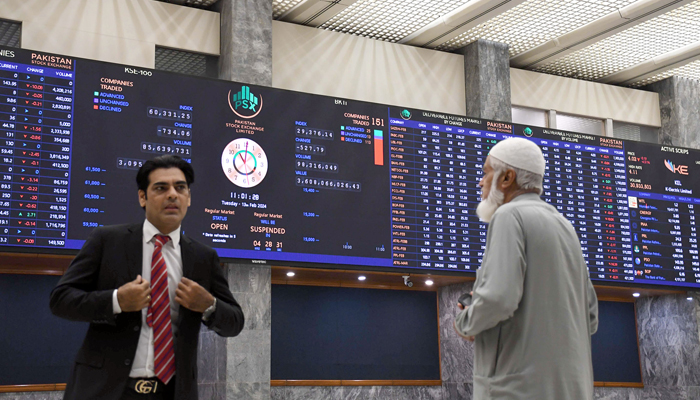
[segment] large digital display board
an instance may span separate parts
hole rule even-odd
[[[486,226],[474,215],[480,196],[481,169],[491,146],[509,136],[524,136],[540,145],[547,160],[543,198],[565,215],[577,228],[592,279],[603,281],[700,287],[700,268],[695,220],[700,152],[691,149],[649,144],[316,95],[196,77],[16,49],[0,48],[0,248],[8,252],[24,249],[79,249],[92,229],[103,225],[142,221],[143,213],[138,205],[135,172],[144,161],[160,154],[176,154],[192,163],[196,172],[191,206],[182,228],[188,236],[214,247],[223,258],[266,260],[281,263],[318,263],[326,265],[351,265],[392,270],[474,271],[479,267],[485,244]]]

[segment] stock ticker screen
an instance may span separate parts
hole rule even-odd
[[[176,154],[192,164],[196,172],[191,205],[182,228],[187,235],[216,249],[222,258],[264,260],[279,263],[316,263],[328,266],[351,265],[387,269],[474,272],[479,268],[486,240],[486,227],[476,216],[482,167],[491,146],[506,137],[523,136],[540,145],[547,161],[543,197],[571,221],[579,235],[592,279],[601,281],[700,287],[700,259],[698,254],[695,205],[700,205],[697,177],[700,172],[700,151],[498,122],[202,78],[24,50],[0,47],[0,248],[9,251],[79,249],[91,231],[98,226],[143,221],[143,211],[138,205],[135,173],[146,160],[162,154]]]

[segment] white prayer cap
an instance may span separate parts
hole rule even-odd
[[[545,171],[545,160],[540,148],[533,141],[518,137],[511,137],[498,143],[490,150],[489,155],[511,166],[543,176]]]

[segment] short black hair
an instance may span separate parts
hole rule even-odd
[[[194,171],[191,165],[186,161],[175,155],[163,155],[147,161],[140,167],[136,176],[136,180],[139,190],[146,192],[149,185],[149,176],[151,172],[157,169],[179,168],[183,172],[188,188],[194,181]]]

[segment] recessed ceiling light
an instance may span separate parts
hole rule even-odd
[[[358,278],[358,280],[362,281],[366,280],[366,277],[362,275],[361,274]]]
[[[515,55],[555,38],[606,15],[634,2],[636,0],[611,0],[597,8],[591,7],[591,2],[580,2],[544,0],[528,0],[509,10],[464,32],[441,44],[436,48],[448,51],[462,47],[476,39],[485,39],[508,43],[511,56]]]
[[[287,276],[290,277],[296,276],[295,275],[295,273],[290,271],[291,272],[287,272]]]
[[[428,24],[440,16],[444,15],[468,2],[469,0],[430,2],[422,0],[403,0],[394,2],[367,0],[358,0],[321,25],[321,29],[337,30],[344,25],[349,25],[354,28],[353,33],[360,36],[364,36],[384,41],[395,42]],[[432,18],[421,18],[421,15],[430,15]]]
[[[433,285],[434,282],[433,281],[429,279],[430,280],[426,280],[425,284],[429,286],[432,285]]]
[[[697,41],[697,26],[700,3],[696,2],[675,9],[599,41],[539,67],[535,68],[535,71],[559,75],[563,75],[568,69],[579,72],[578,79],[596,80],[624,69],[690,44]],[[665,35],[666,32],[673,32],[673,35]]]
[[[636,292],[632,294],[634,298],[640,297],[640,293]]]
[[[688,296],[687,299],[688,301],[692,301],[694,299],[690,296]]]

